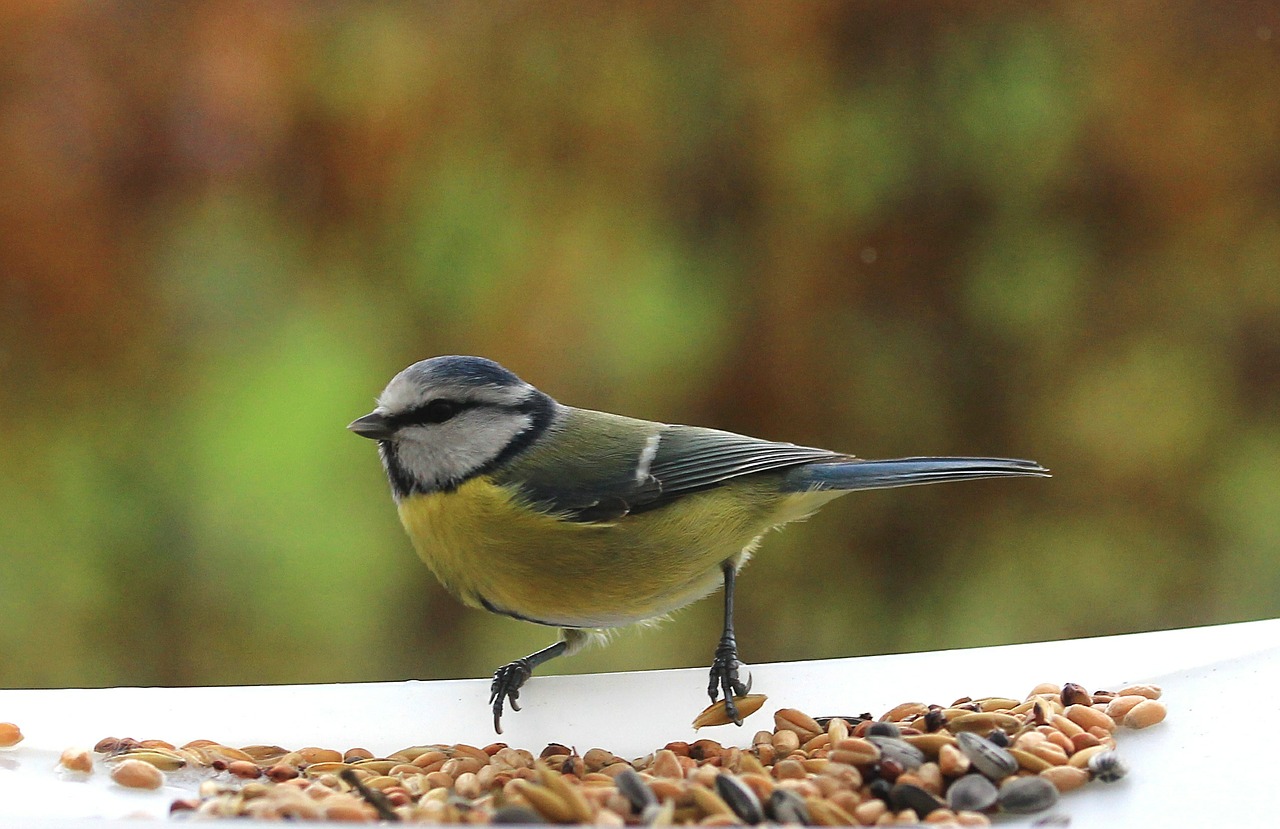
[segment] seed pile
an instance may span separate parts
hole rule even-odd
[[[121,786],[159,787],[165,773],[184,768],[214,773],[200,784],[199,797],[174,801],[170,811],[194,816],[350,820],[395,820],[440,823],[528,823],[727,826],[770,822],[827,826],[925,823],[982,826],[997,812],[1032,813],[1052,808],[1060,796],[1093,780],[1116,781],[1126,772],[1114,749],[1117,727],[1144,728],[1164,719],[1166,710],[1157,687],[1147,685],[1092,693],[1077,685],[1038,684],[1026,698],[963,698],[947,706],[904,702],[880,716],[813,717],[792,708],[775,712],[773,729],[756,732],[749,748],[725,746],[711,739],[672,743],[631,762],[598,747],[582,753],[562,744],[548,744],[538,755],[503,743],[414,746],[380,758],[358,747],[343,752],[315,747],[290,751],[278,746],[230,747],[202,739],[177,748],[162,741],[107,738],[95,746]],[[63,755],[66,766],[84,771],[85,754],[70,749]]]

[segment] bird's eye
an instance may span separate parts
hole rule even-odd
[[[460,408],[457,402],[441,399],[429,402],[421,411],[421,418],[424,423],[442,423],[449,420],[457,414]]]

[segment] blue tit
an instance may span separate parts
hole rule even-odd
[[[724,586],[724,627],[712,662],[708,691],[713,703],[723,693],[730,718],[742,724],[732,697],[746,693],[733,622],[735,575],[769,530],[803,518],[848,491],[997,477],[1049,475],[1046,469],[1028,460],[939,456],[869,461],[833,451],[759,439],[713,429],[660,423],[563,405],[493,361],[472,356],[441,356],[419,362],[398,373],[383,390],[373,411],[348,425],[355,434],[376,441],[402,523],[420,557],[448,590],[466,605],[561,630],[557,642],[496,670],[489,699],[498,733],[505,701],[517,711],[519,691],[536,668],[554,657],[575,653],[599,631],[662,617]]]

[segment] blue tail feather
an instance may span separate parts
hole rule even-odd
[[[1024,476],[1049,477],[1049,471],[1034,461],[998,458],[953,457],[914,457],[888,460],[852,460],[812,463],[795,468],[786,475],[782,487],[784,491],[839,490],[861,490],[991,478]]]

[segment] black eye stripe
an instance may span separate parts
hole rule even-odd
[[[398,425],[415,425],[444,423],[463,411],[483,405],[473,401],[460,401],[445,399],[436,399],[402,413],[393,418]]]

